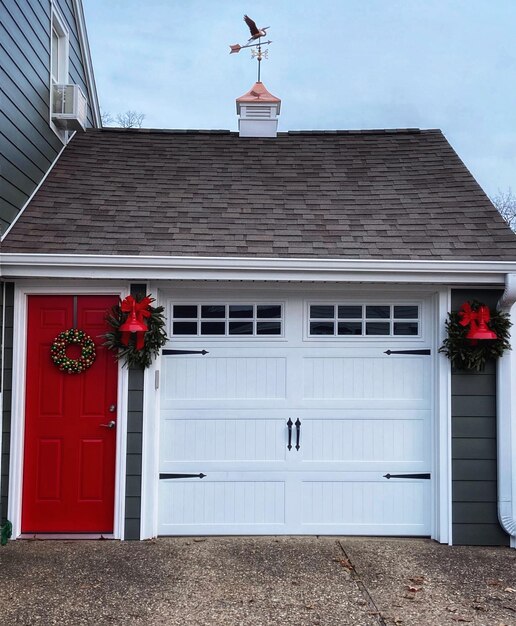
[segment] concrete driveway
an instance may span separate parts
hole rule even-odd
[[[16,541],[0,549],[0,625],[33,624],[49,625],[166,624],[172,626],[392,626],[438,626],[464,624],[488,626],[514,626],[516,622],[516,551],[498,548],[446,547],[424,539],[409,539],[284,537],[220,538],[170,538],[143,542],[85,541]]]

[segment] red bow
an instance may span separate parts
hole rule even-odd
[[[133,296],[129,295],[121,302],[121,311],[125,313],[134,314],[136,321],[140,323],[142,327],[146,327],[144,319],[150,317],[152,313],[148,310],[153,299],[148,296],[144,297],[139,303]],[[143,349],[144,345],[144,338],[146,330],[140,330],[134,331],[136,335],[136,349],[139,350]],[[128,345],[130,339],[131,331],[122,331],[121,341],[124,345]]]
[[[477,320],[480,312],[473,310],[469,302],[465,302],[461,307],[458,313],[460,318],[459,322],[462,326],[466,326],[471,325],[471,331],[475,331],[477,328]],[[489,309],[488,314],[489,316]]]

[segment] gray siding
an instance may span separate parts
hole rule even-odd
[[[496,367],[494,362],[489,364],[484,371],[479,373],[452,371],[452,424],[453,544],[484,545],[509,545],[508,537],[499,524],[497,516],[496,408]],[[452,290],[452,310],[457,311],[463,302],[474,299],[481,301],[494,308],[502,292],[490,290]]]
[[[4,521],[7,516],[9,480],[10,440],[11,424],[12,370],[13,326],[13,317],[14,285],[8,282],[5,286],[5,298],[1,305],[5,307],[5,325],[2,332],[4,361],[2,397],[2,435],[1,439],[2,445],[0,459],[0,470],[1,474],[0,483],[0,521]],[[0,292],[3,300],[3,295],[4,285],[0,285]],[[2,313],[1,321],[4,316]]]
[[[129,369],[129,388],[128,409],[127,442],[126,486],[125,509],[125,540],[140,540],[141,510],[141,487],[142,453],[143,407],[144,393],[143,395],[144,375],[143,370],[137,367]],[[131,289],[132,295],[146,292],[146,284],[132,284]]]
[[[62,142],[49,125],[50,79],[50,34],[51,4],[49,0],[0,0],[0,75],[1,95],[0,118],[0,188],[0,233],[5,231],[41,180],[63,146]],[[71,83],[79,84],[89,99],[77,28],[71,0],[57,0],[57,5],[66,22],[70,36],[69,78]],[[88,109],[88,125],[93,127],[93,119],[90,106]]]

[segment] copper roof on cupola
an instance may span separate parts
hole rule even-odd
[[[256,82],[250,90],[245,94],[236,99],[236,103],[281,103],[281,99],[278,98],[270,93],[262,82]]]

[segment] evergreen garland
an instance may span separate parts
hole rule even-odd
[[[140,351],[136,347],[136,336],[132,332],[127,346],[122,341],[122,332],[118,329],[126,320],[129,314],[122,311],[121,306],[122,302],[120,299],[118,304],[113,306],[106,316],[106,321],[112,330],[102,335],[106,341],[102,344],[109,349],[115,351],[115,358],[124,361],[123,365],[128,367],[135,366],[145,369],[151,365],[153,358],[157,357],[161,348],[168,340],[165,329],[164,307],[154,307],[149,305],[150,316],[146,320],[148,329],[144,335],[144,347]],[[141,302],[143,295],[138,294],[135,298],[137,302]],[[154,298],[147,297],[154,303]]]
[[[508,314],[495,312],[486,325],[497,334],[498,340],[473,340],[465,338],[469,330],[469,326],[464,326],[459,323],[461,319],[459,312],[452,312],[448,314],[448,319],[445,323],[447,336],[439,350],[449,358],[453,367],[457,369],[481,371],[485,368],[486,362],[502,356],[505,351],[511,349],[509,340],[511,323]],[[475,301],[469,303],[473,311],[477,311],[482,303]]]

